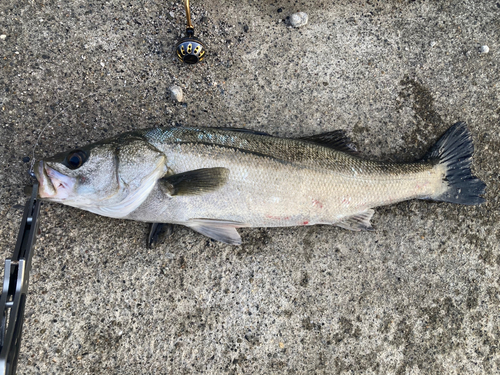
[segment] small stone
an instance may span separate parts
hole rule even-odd
[[[0,34],[0,38],[1,40],[5,40],[7,36],[8,35],[3,34],[1,36]]]
[[[178,102],[182,102],[183,98],[183,93],[182,89],[178,86],[172,85],[174,86],[169,87],[170,94],[170,98]]]
[[[22,161],[25,163],[28,163],[30,160],[30,158],[28,157],[23,157]]]
[[[489,52],[489,47],[486,45],[482,45],[484,46],[481,46],[479,50],[480,50],[481,53],[485,53],[485,54]]]
[[[288,21],[290,25],[296,28],[297,28],[301,27],[307,24],[308,20],[308,16],[306,13],[302,12],[297,12],[299,13],[295,13],[290,16]]]
[[[433,47],[437,45],[437,42],[435,41],[431,41],[429,44],[430,47]]]

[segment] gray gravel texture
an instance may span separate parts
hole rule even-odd
[[[195,33],[207,44],[207,61],[193,67],[177,63],[173,50],[177,39],[184,33],[184,9],[181,1],[1,0],[0,9],[0,69],[0,246],[2,259],[13,251],[22,212],[14,206],[25,203],[23,192],[32,151],[41,129],[52,119],[41,138],[37,156],[45,156],[130,130],[159,126],[236,126],[292,137],[345,128],[367,158],[402,161],[418,159],[455,121],[467,120],[476,144],[474,172],[487,183],[486,203],[476,208],[416,200],[378,209],[373,219],[377,231],[360,234],[329,226],[241,230],[244,244],[238,247],[215,242],[180,226],[154,250],[144,247],[148,224],[115,220],[55,204],[42,205],[40,232],[33,263],[19,367],[19,374],[431,374],[491,374],[500,372],[500,232],[499,215],[500,1],[436,1],[191,1]],[[286,27],[286,17],[300,11],[308,13],[309,23],[301,29]],[[184,102],[172,101],[168,88],[174,84],[184,89]],[[482,45],[489,46],[488,54],[479,52]]]

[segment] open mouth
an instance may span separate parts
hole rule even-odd
[[[40,161],[36,169],[35,174],[40,184],[39,195],[42,198],[55,198],[63,200],[67,197],[68,193],[68,189],[73,185],[70,177],[64,175],[52,168],[42,161]]]
[[[52,181],[45,168],[44,162],[40,160],[35,171],[36,176],[40,185],[39,194],[41,198],[48,198],[53,196],[56,194],[56,190]]]

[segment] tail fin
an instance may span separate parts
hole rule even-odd
[[[483,203],[485,199],[481,197],[485,190],[486,186],[484,182],[472,175],[471,169],[472,157],[474,150],[471,134],[465,122],[458,122],[451,127],[429,151],[423,158],[424,161],[433,161],[446,167],[446,173],[445,180],[449,187],[447,191],[436,197],[432,197],[433,200],[468,205],[475,205]]]

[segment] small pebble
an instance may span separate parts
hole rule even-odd
[[[8,35],[3,34],[1,36],[0,34],[0,38],[1,40],[5,40],[7,36]]]
[[[174,86],[169,87],[170,95],[171,99],[176,101],[178,102],[182,102],[183,98],[183,93],[182,89],[178,86],[172,85]]]
[[[22,161],[25,163],[28,163],[30,160],[30,158],[28,157],[23,157]]]
[[[488,53],[489,51],[489,47],[486,45],[484,45],[480,47],[480,52],[483,53]]]
[[[301,27],[307,24],[308,20],[308,16],[306,13],[302,12],[292,14],[289,18],[289,24],[294,27],[297,28]]]

